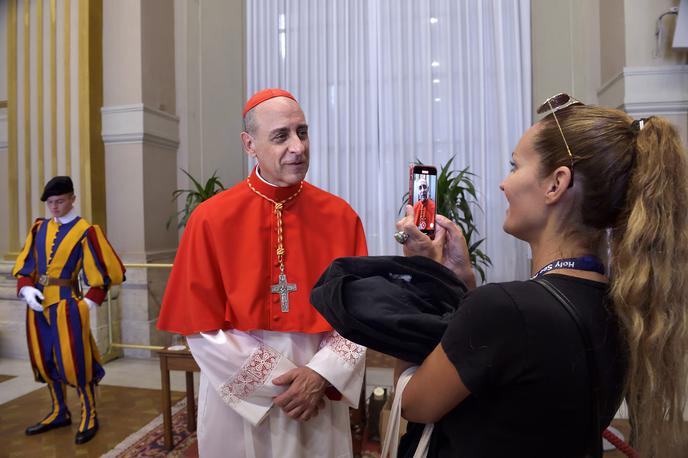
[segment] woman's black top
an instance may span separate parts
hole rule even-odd
[[[352,341],[408,361],[419,363],[440,343],[466,386],[472,394],[437,423],[431,438],[429,457],[577,457],[582,455],[592,426],[585,352],[576,324],[557,300],[538,283],[524,281],[483,285],[465,295],[465,286],[447,269],[431,260],[420,257],[358,257],[337,259],[322,275],[311,294],[311,302],[338,332]],[[556,274],[550,274],[545,277],[570,300],[587,326],[594,345],[601,386],[599,396],[602,428],[608,425],[619,406],[626,364],[616,319],[606,305],[607,284]],[[408,434],[402,438],[399,457],[412,457],[423,426],[410,423]]]
[[[557,300],[541,286],[529,281],[485,285],[467,294],[451,320],[441,341],[441,345],[471,395],[437,423],[431,441],[429,456],[470,458],[515,456],[532,457],[575,457],[583,455],[590,428],[588,372],[582,340],[574,322]],[[550,274],[545,277],[573,303],[590,332],[599,369],[601,425],[606,428],[620,405],[626,364],[617,321],[606,305],[607,284],[556,274]]]

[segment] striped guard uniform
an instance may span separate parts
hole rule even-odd
[[[120,284],[125,280],[123,264],[98,226],[89,224],[79,216],[62,225],[54,219],[37,219],[31,229],[13,270],[13,275],[18,279],[17,288],[18,293],[23,286],[32,286],[42,291],[44,312],[37,312],[27,306],[26,322],[28,347],[32,366],[36,380],[48,384],[53,405],[52,411],[41,421],[46,424],[58,421],[64,421],[71,416],[65,403],[65,383],[76,387],[81,401],[82,413],[79,432],[92,428],[97,421],[93,386],[101,380],[104,374],[99,352],[90,330],[89,321],[89,305],[82,299],[78,278],[79,272],[83,270],[83,280],[88,289],[86,297],[98,304],[102,303],[110,286]]]

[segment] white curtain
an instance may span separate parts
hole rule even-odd
[[[310,126],[312,164],[306,180],[347,200],[363,219],[371,255],[401,253],[392,236],[403,194],[408,190],[408,164],[417,160],[439,166],[455,155],[454,168],[469,167],[476,176],[480,209],[474,211],[481,237],[487,237],[481,248],[492,258],[494,265],[488,272],[489,282],[527,278],[529,269],[526,245],[501,231],[507,204],[498,186],[508,172],[511,152],[531,120],[530,35],[530,0],[248,0],[247,62],[248,72],[247,96],[265,87],[281,87],[292,92],[300,102]]]

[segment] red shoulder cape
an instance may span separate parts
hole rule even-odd
[[[285,270],[288,282],[297,285],[297,290],[289,294],[289,312],[282,312],[278,294],[271,293],[270,286],[277,283],[279,272],[275,251],[277,243],[276,221],[273,204],[254,193],[244,181],[200,204],[193,212],[184,231],[165,293],[157,325],[159,329],[185,335],[219,329],[236,329],[244,331],[259,329],[284,332],[318,333],[333,329],[309,302],[310,292],[320,275],[336,257],[367,255],[365,236],[360,219],[345,201],[305,182],[301,193],[294,199],[285,204],[283,212],[285,259]],[[279,188],[268,185],[256,177],[255,170],[249,178],[254,188],[276,201],[281,201],[298,190],[298,186]]]

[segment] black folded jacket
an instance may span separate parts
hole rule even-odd
[[[352,341],[377,351],[411,362],[420,364],[439,343],[450,319],[467,290],[466,286],[447,268],[427,258],[419,257],[382,256],[378,257],[348,257],[336,259],[322,275],[311,292],[310,301],[339,334]]]

